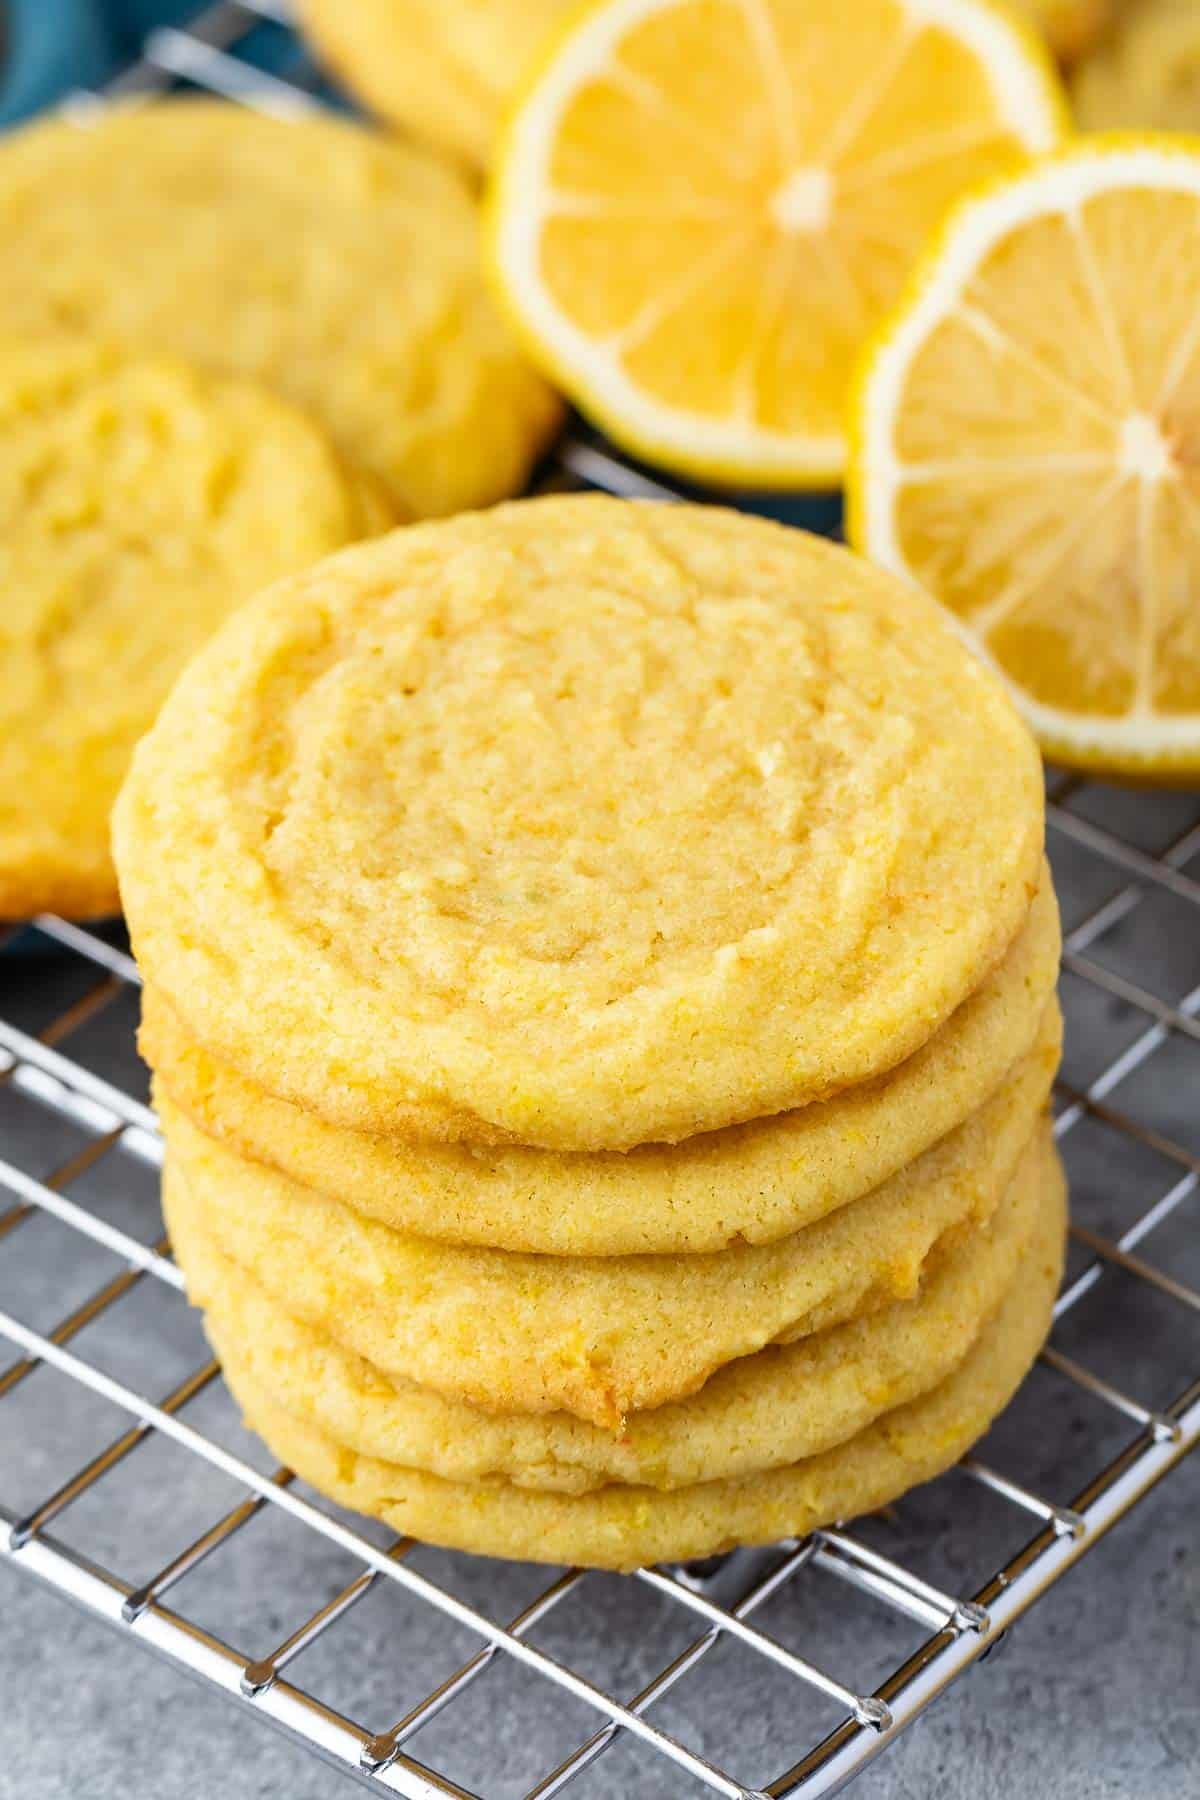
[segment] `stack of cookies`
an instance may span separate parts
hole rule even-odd
[[[416,1537],[493,1554],[621,1568],[792,1535],[881,1504],[959,1457],[1016,1388],[1046,1333],[1061,1263],[1065,1191],[1044,1114],[1058,1053],[1057,910],[1042,859],[1042,789],[1037,753],[1006,697],[924,598],[827,542],[724,510],[565,496],[403,529],[282,581],[238,612],[188,668],[138,752],[116,811],[116,861],[146,990],[143,1035],[167,1142],[165,1204],[175,1250],[247,1421],[313,1486]]]

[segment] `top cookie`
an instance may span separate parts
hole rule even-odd
[[[569,13],[573,0],[353,0],[300,0],[300,20],[319,51],[356,96],[372,110],[475,167],[487,166],[499,117],[549,28]]]
[[[411,518],[485,504],[519,490],[558,413],[558,403],[525,362],[485,291],[479,268],[476,209],[464,182],[438,158],[319,112],[286,121],[220,102],[170,99],[79,120],[59,116],[10,135],[0,147],[0,238],[21,251],[8,257],[0,290],[0,332],[91,331],[143,350],[172,352],[216,371],[256,377],[317,417],[347,459],[383,480],[394,506]]]
[[[165,357],[136,356],[79,337],[0,344],[0,538],[3,548],[0,618],[0,918],[22,918],[44,909],[80,917],[116,911],[118,896],[109,848],[109,813],[133,748],[188,656],[239,603],[258,588],[388,523],[376,497],[348,472],[310,420],[255,385],[211,376]]]
[[[354,1128],[584,1150],[670,1140],[806,1103],[894,1066],[926,1040],[1004,952],[1037,888],[1042,829],[1041,766],[1029,735],[997,683],[960,645],[931,601],[825,541],[725,510],[638,504],[591,496],[536,500],[389,535],[275,586],[233,619],[189,667],[139,751],[116,812],[115,839],[122,891],[139,958],[189,1031],[269,1091]]]

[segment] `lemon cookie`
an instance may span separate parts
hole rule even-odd
[[[773,1241],[810,1224],[889,1178],[968,1117],[1032,1049],[1057,976],[1060,942],[1058,909],[1046,868],[1030,914],[1004,959],[924,1047],[894,1071],[826,1102],[667,1147],[647,1146],[625,1153],[562,1154],[522,1148],[408,1143],[400,1138],[343,1131],[253,1085],[187,1035],[154,987],[144,989],[140,1046],[159,1088],[208,1135],[395,1228],[443,1241],[513,1250],[583,1255],[700,1252]]]
[[[1058,1052],[1058,1016],[1053,1017],[1038,1053],[969,1121],[874,1193],[788,1239],[698,1257],[553,1258],[442,1245],[391,1231],[208,1140],[159,1097],[173,1185],[183,1185],[216,1244],[285,1307],[385,1371],[498,1411],[566,1410],[611,1427],[625,1414],[692,1393],[721,1365],[782,1338],[797,1338],[918,1289],[923,1263],[937,1244],[994,1211],[1047,1097]]]
[[[1061,64],[1071,65],[1088,52],[1104,34],[1113,19],[1113,0],[1014,0],[1015,7],[1043,37]]]
[[[348,88],[374,112],[475,167],[486,167],[499,117],[549,28],[568,13],[573,0],[354,0],[301,0],[299,20],[317,49]]]
[[[1025,919],[1040,873],[1043,792],[1037,751],[998,682],[962,648],[931,601],[826,541],[739,513],[579,496],[536,500],[391,534],[260,595],[193,663],[140,747],[115,823],[123,897],[141,965],[192,1034],[267,1090],[352,1128],[587,1150],[670,1140],[807,1103],[891,1069],[924,1044],[998,961]]]
[[[954,1373],[928,1394],[886,1413],[843,1445],[779,1469],[662,1492],[642,1485],[611,1484],[589,1494],[533,1493],[502,1478],[457,1482],[358,1454],[286,1411],[257,1386],[232,1346],[226,1346],[225,1376],[249,1424],[265,1438],[274,1454],[311,1484],[345,1506],[382,1517],[395,1530],[446,1546],[525,1560],[629,1569],[644,1563],[700,1558],[741,1545],[803,1535],[819,1526],[880,1507],[951,1465],[981,1435],[1019,1386],[1048,1330],[1063,1257],[1065,1194],[1057,1159],[1051,1151],[1037,1229],[999,1311]]]
[[[557,416],[557,403],[523,360],[485,293],[478,267],[476,212],[463,181],[435,157],[316,111],[288,120],[214,101],[172,99],[39,122],[8,136],[0,147],[0,237],[21,251],[8,257],[0,297],[0,331],[90,330],[144,349],[174,353],[217,371],[258,378],[318,418],[345,456],[382,480],[396,509],[416,517],[481,504],[518,490]]]
[[[617,1435],[565,1415],[497,1417],[407,1382],[391,1382],[369,1363],[298,1320],[214,1247],[184,1189],[173,1190],[169,1220],[173,1247],[187,1278],[189,1298],[207,1312],[207,1329],[219,1356],[229,1353],[277,1404],[357,1452],[461,1481],[499,1474],[532,1489],[581,1492],[615,1480],[669,1489],[776,1468],[822,1451],[854,1435],[879,1415],[932,1389],[959,1364],[1001,1302],[1035,1228],[1049,1165],[1048,1126],[1041,1126],[988,1226],[961,1236],[934,1259],[917,1297],[787,1346],[770,1348],[722,1367],[692,1399],[632,1415]]]
[[[1070,87],[1078,124],[1089,131],[1122,128],[1171,129],[1195,133],[1200,126],[1200,0],[1127,0],[1108,36],[1076,68]]]
[[[343,469],[328,443],[306,418],[256,385],[204,374],[172,359],[135,355],[82,338],[67,340],[0,340],[0,534],[4,544],[0,648],[0,918],[19,918],[44,910],[80,917],[116,911],[118,900],[109,847],[109,814],[135,742],[148,727],[175,675],[198,645],[250,592],[385,523],[379,495]]]

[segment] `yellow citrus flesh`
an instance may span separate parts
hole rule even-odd
[[[491,200],[491,259],[499,287],[534,355],[618,440],[672,468],[761,485],[820,485],[839,478],[845,463],[844,412],[849,372],[863,339],[894,299],[923,240],[951,202],[978,180],[1021,166],[1060,137],[1063,107],[1048,62],[1033,38],[984,0],[608,0],[576,21],[547,57],[509,123]]]
[[[1012,684],[1048,754],[1077,766],[1172,781],[1200,771],[1200,142],[1098,138],[961,208],[866,363],[857,400],[858,451],[851,495],[851,535],[868,554],[922,583],[947,606]]]

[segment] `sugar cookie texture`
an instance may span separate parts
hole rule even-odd
[[[169,357],[140,355],[85,338],[0,340],[0,586],[0,917],[14,919],[45,910],[81,917],[116,911],[118,894],[109,849],[109,813],[133,748],[189,656],[235,608],[263,585],[393,521],[374,486],[349,470],[310,420],[258,385],[208,374]],[[4,286],[18,279],[24,255],[12,258]]]
[[[0,237],[21,250],[7,258],[0,290],[0,333],[94,332],[138,349],[172,353],[216,372],[254,378],[312,414],[348,461],[376,477],[400,515],[418,518],[491,502],[519,490],[559,416],[558,402],[526,364],[484,290],[479,267],[475,202],[463,180],[436,156],[330,114],[314,111],[286,121],[223,102],[174,98],[77,118],[58,115],[9,135],[0,146]]]
[[[882,1507],[907,1489],[942,1472],[984,1432],[1023,1379],[1049,1327],[1062,1266],[1065,1207],[1061,1174],[1051,1151],[1051,1165],[1039,1194],[1042,1214],[1034,1241],[1020,1263],[1000,1309],[952,1375],[922,1397],[893,1409],[840,1445],[783,1467],[730,1479],[709,1480],[666,1491],[639,1484],[612,1483],[582,1495],[527,1489],[499,1478],[457,1482],[353,1451],[274,1402],[247,1375],[236,1351],[224,1350],[226,1376],[249,1424],[264,1436],[275,1454],[312,1484],[350,1508],[380,1516],[398,1531],[458,1548],[523,1560],[627,1569],[647,1563],[705,1557],[737,1546],[804,1534],[823,1524]]]
[[[550,1257],[443,1245],[392,1231],[341,1203],[240,1158],[195,1129],[161,1095],[159,1102],[172,1162],[220,1247],[288,1308],[388,1372],[502,1412],[565,1410],[606,1424],[696,1391],[715,1369],[779,1339],[800,1336],[901,1296],[917,1296],[926,1259],[945,1241],[993,1215],[1047,1100],[1059,1046],[1058,1017],[1048,1022],[1039,1050],[963,1125],[865,1198],[778,1242],[698,1256]]]
[[[147,986],[142,1036],[166,1138],[165,1206],[176,1254],[244,1414],[278,1454],[327,1494],[431,1541],[487,1553],[619,1568],[795,1534],[886,1501],[953,1462],[1005,1404],[1045,1336],[1061,1264],[1066,1196],[1044,1111],[1060,1050],[1057,907],[1043,856],[1038,758],[1006,698],[923,599],[827,544],[739,514],[574,497],[535,501],[398,532],[275,585],[228,624],[188,669],[138,753],[116,813],[122,889]]]
[[[155,988],[144,991],[141,1045],[163,1091],[208,1134],[312,1188],[336,1193],[384,1225],[448,1242],[559,1254],[709,1252],[737,1243],[761,1244],[785,1237],[896,1174],[977,1110],[1036,1041],[1057,974],[1060,943],[1058,912],[1047,870],[1028,916],[1006,956],[925,1046],[890,1073],[823,1102],[690,1139],[680,1146],[645,1145],[627,1152],[555,1153],[508,1145],[443,1144],[346,1131],[265,1092],[189,1037]]]
[[[403,1380],[381,1381],[376,1367],[287,1312],[202,1232],[183,1186],[169,1201],[171,1230],[218,1341],[244,1346],[261,1386],[356,1450],[460,1480],[502,1473],[521,1486],[584,1492],[615,1480],[671,1488],[784,1465],[848,1439],[883,1413],[929,1390],[954,1369],[996,1313],[1039,1224],[1047,1162],[1043,1133],[1026,1151],[989,1224],[939,1253],[917,1300],[885,1307],[842,1325],[728,1364],[693,1397],[633,1415],[619,1434],[561,1413],[497,1415]]]

